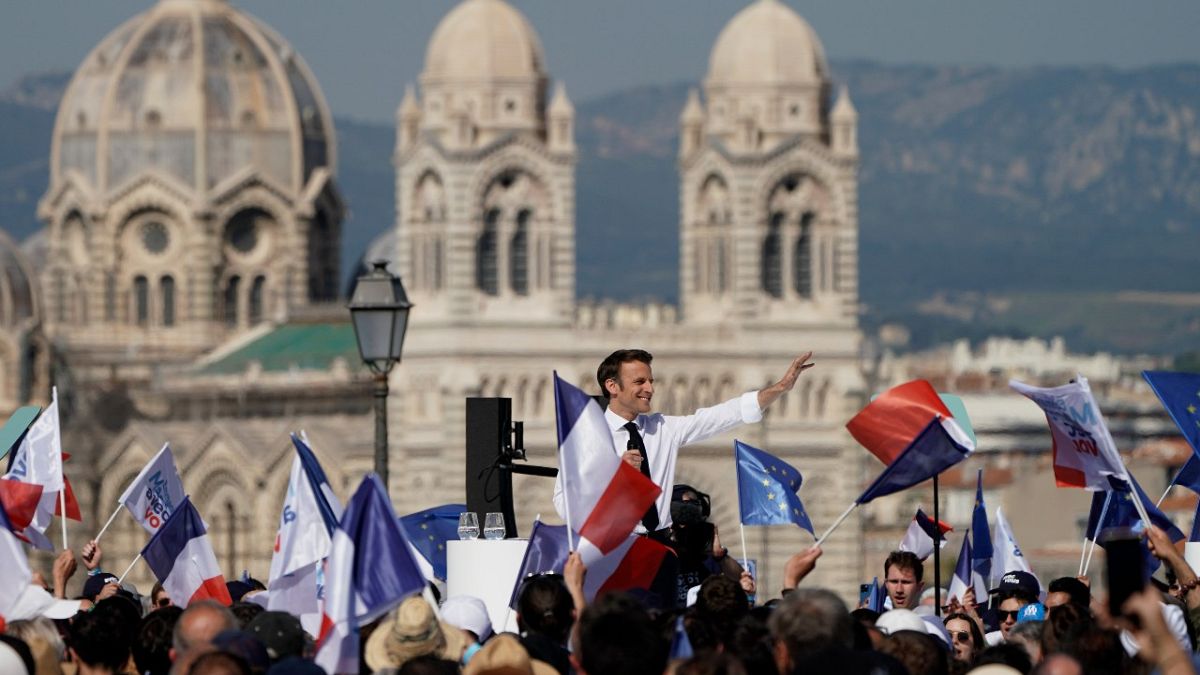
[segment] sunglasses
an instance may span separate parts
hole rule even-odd
[[[971,636],[969,632],[965,631],[950,631],[950,634],[954,642],[969,643],[971,642]]]
[[[167,607],[171,605],[171,599],[164,597],[158,600],[156,604],[157,608],[163,608]]]
[[[998,618],[1002,623],[1010,618],[1015,620],[1020,612],[1020,610],[1001,610],[997,609],[996,612]]]

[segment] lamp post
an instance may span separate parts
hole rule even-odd
[[[388,272],[386,261],[374,261],[370,272],[359,277],[348,307],[350,312],[361,358],[375,376],[374,394],[376,419],[374,469],[386,488],[388,482],[387,397],[389,392],[388,375],[394,364],[400,361],[409,312],[413,305],[408,300],[400,278]]]

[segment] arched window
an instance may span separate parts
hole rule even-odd
[[[134,278],[134,297],[136,325],[143,326],[147,325],[149,316],[149,285],[146,277],[140,275]]]
[[[476,248],[476,285],[478,289],[489,295],[498,295],[497,245],[498,235],[497,231],[500,212],[496,209],[491,209],[485,214],[483,230],[477,241]]]
[[[762,248],[761,281],[763,291],[775,298],[781,298],[783,294],[782,269],[782,228],[784,216],[781,212],[771,214],[766,235],[764,239]]]
[[[263,315],[263,298],[265,286],[265,276],[259,275],[254,278],[250,292],[248,312],[249,314],[249,323],[253,325],[261,322]]]
[[[175,283],[173,277],[168,275],[162,277],[160,281],[160,287],[162,299],[162,324],[165,326],[173,326],[175,323]]]
[[[530,210],[521,210],[517,216],[516,228],[511,240],[510,251],[510,266],[511,286],[514,293],[518,295],[528,295],[529,290],[528,275],[529,248],[528,243],[528,233],[531,214]]]
[[[235,275],[228,279],[224,292],[223,304],[224,320],[226,325],[232,327],[237,325],[238,321],[238,299],[240,283],[240,277]]]
[[[799,297],[811,299],[813,286],[812,279],[812,224],[814,216],[812,212],[805,212],[801,217],[798,234],[793,251],[793,287]]]

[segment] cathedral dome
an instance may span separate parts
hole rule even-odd
[[[719,35],[711,53],[707,81],[709,87],[736,87],[813,85],[823,83],[828,77],[828,69],[822,45],[812,27],[793,10],[778,0],[757,0],[732,18]]]
[[[535,30],[521,13],[503,0],[465,0],[444,17],[434,32],[427,49],[423,82],[428,85],[448,82],[475,83],[536,81],[545,77],[542,48]]]
[[[299,195],[314,169],[335,166],[334,131],[328,108],[311,72],[291,46],[269,28],[222,0],[160,0],[153,8],[129,20],[108,35],[85,58],[65,92],[58,112],[53,139],[51,186],[74,176],[104,196],[148,170],[154,171],[197,193],[209,190],[248,167],[286,191]]]

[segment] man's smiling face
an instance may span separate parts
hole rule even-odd
[[[654,382],[650,365],[639,361],[628,361],[620,364],[617,378],[606,381],[606,387],[610,395],[609,407],[615,413],[626,419],[633,419],[636,415],[650,412],[654,388]]]

